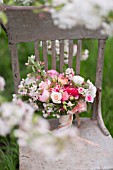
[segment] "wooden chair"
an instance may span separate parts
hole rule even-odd
[[[39,52],[38,43],[41,39],[43,46],[43,57],[45,64],[45,70],[49,69],[48,68],[47,50],[47,46],[46,41],[51,39],[52,43],[52,69],[56,69],[55,43],[56,39],[60,41],[60,72],[64,71],[63,70],[64,60],[64,40],[69,40],[69,62],[67,66],[72,67],[73,42],[74,39],[77,39],[77,45],[78,47],[76,59],[76,74],[80,75],[80,59],[82,47],[82,39],[98,39],[98,54],[96,74],[96,79],[95,84],[97,88],[97,93],[93,107],[91,120],[83,118],[83,126],[82,124],[79,130],[83,137],[90,139],[90,135],[92,140],[98,142],[100,137],[100,144],[105,147],[105,149],[108,153],[108,149],[111,144],[111,137],[103,122],[101,110],[101,101],[102,79],[103,66],[104,56],[104,50],[107,36],[101,34],[99,30],[94,31],[88,30],[82,27],[75,27],[69,30],[62,30],[53,24],[50,13],[35,13],[31,11],[37,7],[26,7],[4,6],[0,7],[3,9],[6,14],[8,18],[8,22],[6,26],[2,26],[7,34],[9,43],[9,47],[11,55],[12,66],[14,82],[14,86],[15,92],[17,92],[19,81],[20,83],[20,75],[18,59],[17,44],[23,42],[34,42],[34,48],[36,59],[39,60]],[[22,161],[21,157],[26,151],[22,149],[20,153],[20,161]],[[103,134],[100,131],[97,125],[98,124]],[[20,170],[26,170],[25,167]],[[83,161],[85,162],[89,162],[86,160]],[[94,166],[91,164],[91,168]],[[84,162],[84,167],[86,166]],[[98,160],[97,163],[98,165]]]

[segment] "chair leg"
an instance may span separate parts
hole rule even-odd
[[[102,109],[99,109],[97,119],[98,124],[101,130],[105,136],[111,135],[110,134],[105,125],[102,117],[101,110]]]
[[[110,134],[105,125],[102,117],[101,106],[101,88],[99,89],[98,87],[96,97],[93,107],[93,111],[92,118],[90,119],[95,120],[97,120],[98,124],[99,127],[105,136],[111,135]]]

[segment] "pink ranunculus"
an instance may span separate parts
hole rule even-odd
[[[58,76],[58,82],[62,84],[62,85],[66,85],[68,82],[68,78],[64,77],[62,74]]]
[[[69,99],[69,96],[67,92],[65,90],[62,94],[62,101],[65,101]]]
[[[55,70],[48,70],[47,73],[49,76],[53,77],[58,75],[59,73]]]
[[[78,98],[79,96],[78,89],[76,88],[67,87],[66,89],[65,87],[65,92],[66,90],[68,94]]]
[[[50,93],[46,90],[44,90],[42,94],[41,96],[40,94],[39,101],[44,102],[45,102],[49,99],[50,95]]]

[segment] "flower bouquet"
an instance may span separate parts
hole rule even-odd
[[[80,121],[79,114],[87,110],[87,103],[93,103],[94,99],[96,95],[96,88],[89,79],[85,82],[84,78],[78,75],[75,75],[74,70],[71,68],[67,68],[64,73],[59,73],[55,70],[51,70],[45,71],[44,68],[44,63],[42,62],[35,61],[35,56],[32,56],[28,58],[28,63],[26,63],[27,67],[31,69],[31,73],[27,75],[27,78],[22,80],[19,85],[18,94],[14,95],[14,99],[19,98],[29,103],[30,103],[30,105],[34,107],[36,112],[42,113],[44,117],[56,117],[60,119],[60,123],[59,128],[64,127],[71,126],[73,119],[73,115],[75,114],[78,122],[78,126],[80,126]],[[66,115],[65,120],[60,116],[63,116]]]

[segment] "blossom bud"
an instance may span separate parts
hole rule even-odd
[[[70,96],[70,100],[74,100],[74,97],[72,96]]]

